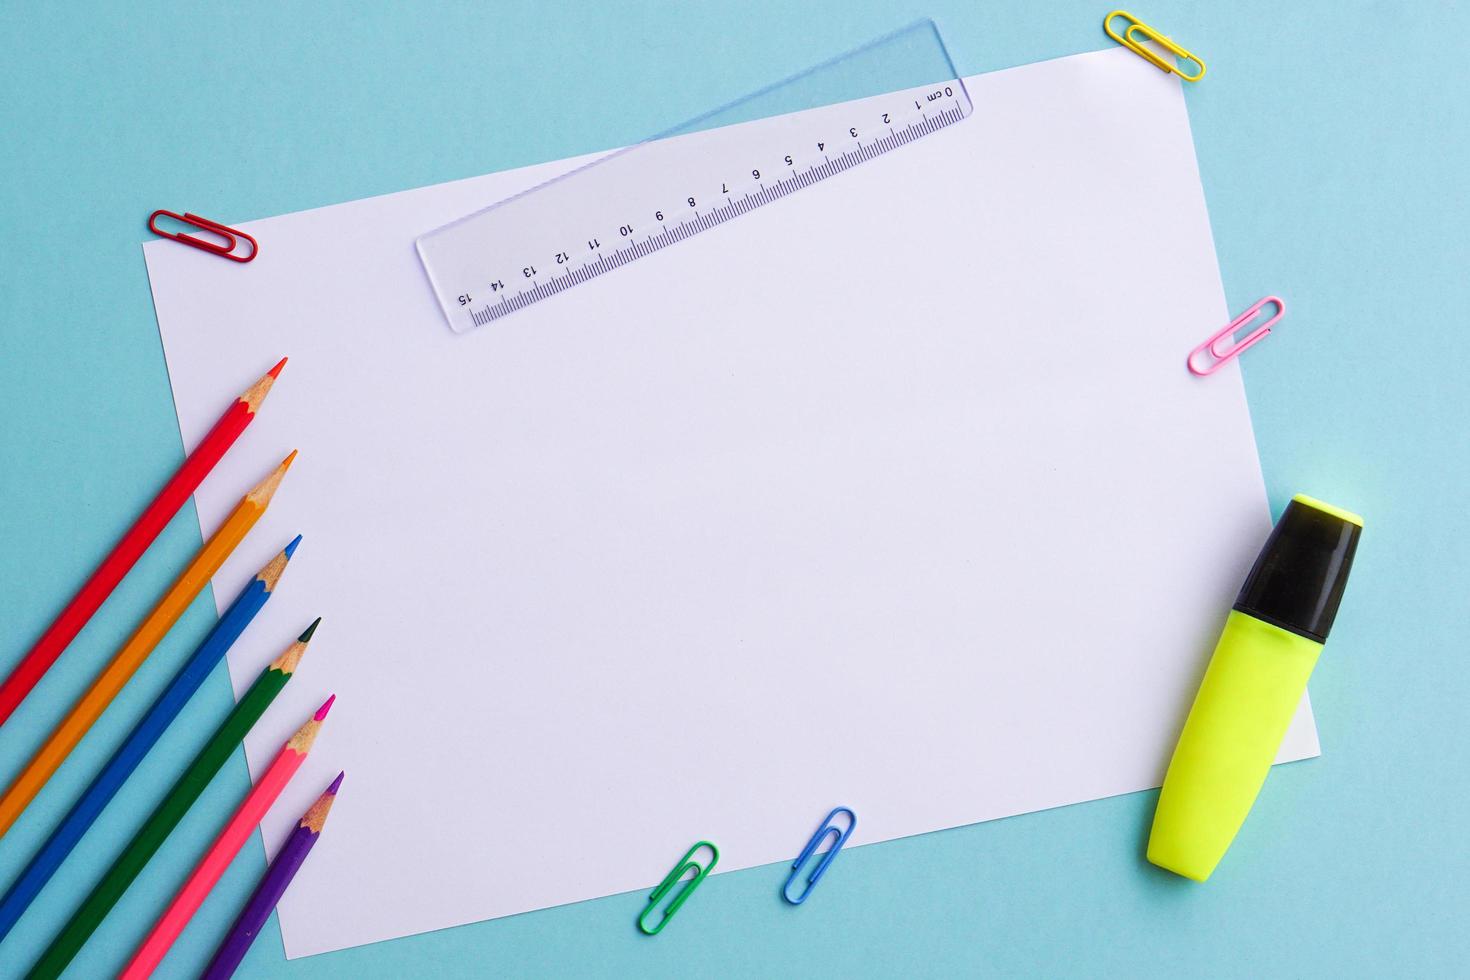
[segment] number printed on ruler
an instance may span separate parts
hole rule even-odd
[[[966,118],[972,109],[962,86],[956,81],[637,144],[531,190],[420,237],[416,246],[451,328],[458,332],[484,325],[699,234]]]

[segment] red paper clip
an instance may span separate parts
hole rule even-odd
[[[179,214],[161,208],[149,215],[148,228],[153,233],[226,258],[232,261],[243,263],[253,260],[258,253],[258,245],[255,239],[248,234],[191,213]],[[187,234],[162,230],[157,225],[157,219],[162,215],[203,231],[219,236],[224,239],[223,245]],[[250,243],[249,254],[240,255],[234,254],[241,238]]]
[[[1284,301],[1275,296],[1267,296],[1258,301],[1216,333],[1204,341],[1190,353],[1186,363],[1190,371],[1199,377],[1209,375],[1250,347],[1264,339],[1271,331],[1272,326],[1284,315]],[[1224,350],[1217,349],[1220,341],[1232,338],[1239,329],[1253,320],[1268,302],[1276,306],[1276,313],[1242,339]],[[1196,357],[1206,351],[1213,360],[1203,367],[1196,367]]]

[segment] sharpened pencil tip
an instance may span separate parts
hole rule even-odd
[[[262,509],[268,506],[279,487],[296,454],[294,450],[290,455],[283,460],[272,473],[246,495],[246,500],[252,500]]]
[[[317,617],[303,632],[298,638],[297,642],[304,643],[308,643],[322,620],[322,617]]]
[[[323,721],[327,715],[335,700],[336,695],[333,694],[323,703],[313,717],[318,722]]]
[[[270,391],[278,375],[286,363],[284,358],[268,372],[260,378],[240,396],[239,401],[243,403],[247,412],[252,415],[258,410]]]
[[[337,793],[345,775],[345,769],[337,775],[326,791],[326,793],[334,795]]]
[[[302,539],[302,535],[298,534],[284,549],[284,554],[288,559],[293,556]]]

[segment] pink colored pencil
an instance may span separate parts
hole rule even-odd
[[[241,804],[122,972],[117,980],[142,980],[153,973],[178,937],[304,761],[334,700],[333,694],[318,710],[285,744],[275,759]]]

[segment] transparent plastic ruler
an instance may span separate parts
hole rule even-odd
[[[971,101],[932,22],[926,20],[516,196],[421,236],[415,242],[430,283],[452,329],[461,332],[491,323],[734,220],[969,117]]]

